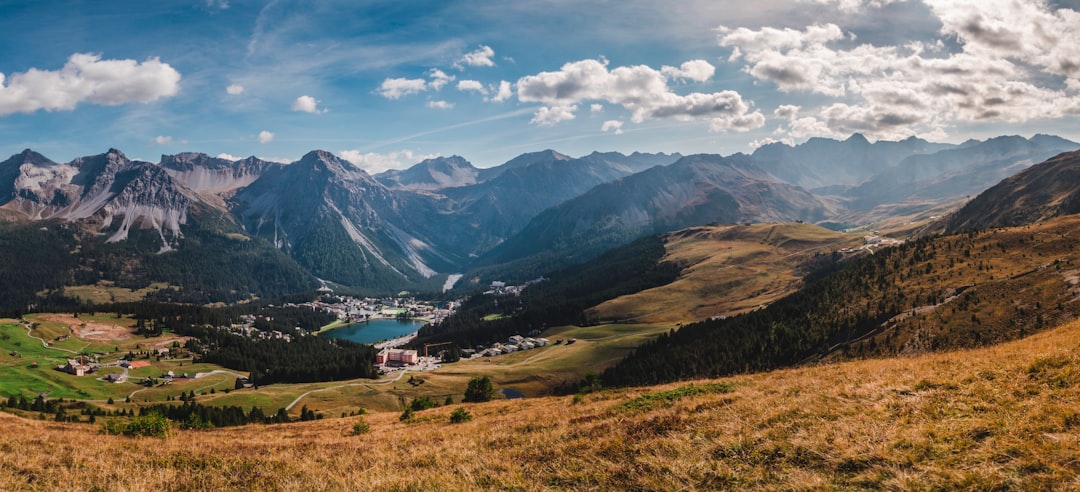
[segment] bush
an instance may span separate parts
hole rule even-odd
[[[472,415],[463,408],[459,408],[450,413],[450,422],[455,424],[458,423],[468,422],[472,419]]]
[[[433,408],[438,406],[436,402],[425,396],[421,396],[414,399],[410,404],[410,408],[415,411],[419,411],[428,409]]]
[[[369,425],[360,418],[353,426],[351,435],[360,435],[368,433],[370,429]]]
[[[108,434],[119,435],[123,435],[129,437],[154,437],[165,438],[170,434],[171,428],[169,421],[163,416],[157,413],[153,413],[148,415],[137,417],[125,423],[117,420],[110,420],[104,427],[104,432]]]
[[[399,419],[400,421],[404,422],[412,419],[414,411],[411,407],[406,407]]]
[[[470,380],[464,395],[464,402],[484,402],[489,401],[493,398],[494,391],[491,379],[487,376],[473,378]]]

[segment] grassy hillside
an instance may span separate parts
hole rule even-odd
[[[701,320],[717,315],[730,315],[751,310],[792,293],[802,285],[803,267],[815,254],[827,254],[845,247],[862,246],[862,235],[843,234],[812,225],[791,223],[783,224],[728,225],[695,227],[665,235],[666,256],[661,260],[684,266],[677,280],[672,283],[608,301],[594,308],[590,314],[601,320],[618,320],[634,322],[668,322]]]
[[[1073,323],[1020,340],[992,347],[911,357],[841,363],[693,383],[604,391],[579,397],[554,397],[452,406],[417,412],[411,421],[400,422],[396,412],[282,425],[254,426],[204,431],[175,431],[166,439],[102,436],[96,426],[36,421],[0,413],[0,479],[8,490],[72,489],[257,490],[443,490],[496,489],[535,490],[728,489],[1049,489],[1074,487],[1080,479],[1080,411],[1080,323]],[[470,413],[471,421],[451,425],[450,414],[460,408]],[[354,423],[367,423],[370,432],[353,435]]]
[[[1080,217],[1069,216],[1029,226],[919,239],[894,248],[885,248],[847,265],[844,269],[762,309],[731,318],[691,324],[636,351],[634,355],[603,375],[610,385],[639,385],[772,369],[804,363],[823,357],[844,358],[901,354],[986,345],[1014,339],[1075,318],[1080,310],[1075,301],[1080,294],[1080,270],[1076,269],[1075,236],[1080,233]]]

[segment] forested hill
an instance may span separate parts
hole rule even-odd
[[[678,265],[661,261],[665,254],[664,242],[660,236],[649,236],[622,247],[614,249],[585,264],[548,274],[544,280],[529,286],[518,296],[500,297],[482,294],[470,298],[455,315],[434,326],[428,325],[421,329],[415,345],[432,342],[452,341],[462,348],[504,340],[508,336],[517,334],[524,335],[547,326],[594,323],[586,313],[587,309],[607,300],[669,283],[676,279],[681,269]]]
[[[606,386],[647,385],[679,380],[768,370],[826,358],[843,358],[921,352],[949,348],[980,346],[1012,339],[1074,319],[1080,308],[1074,301],[1080,294],[1080,268],[1073,238],[1080,233],[1080,217],[1069,216],[1033,226],[920,239],[855,261],[843,269],[763,309],[735,317],[695,323],[640,347],[635,353],[601,375]]]

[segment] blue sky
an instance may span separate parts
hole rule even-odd
[[[899,139],[914,135],[942,142],[1009,134],[1051,133],[1080,140],[1080,15],[1075,1],[951,0],[764,0],[742,2],[711,0],[361,1],[256,1],[226,0],[25,2],[0,0],[0,74],[0,130],[7,156],[30,147],[60,162],[118,147],[132,157],[156,161],[160,155],[186,151],[290,161],[315,148],[332,151],[373,172],[410,165],[428,156],[460,154],[480,167],[497,165],[519,154],[549,148],[575,156],[598,150],[731,154],[773,141],[797,143],[815,136],[844,138],[857,130],[872,139]]]

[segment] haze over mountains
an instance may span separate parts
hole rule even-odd
[[[314,150],[292,164],[271,163],[254,157],[234,161],[193,153],[162,156],[159,163],[132,161],[117,149],[59,164],[29,149],[0,163],[0,215],[16,224],[49,220],[71,223],[107,244],[121,243],[140,230],[139,255],[161,255],[177,249],[206,249],[200,254],[215,255],[208,241],[191,239],[196,222],[202,234],[222,234],[236,240],[251,240],[282,252],[305,272],[334,284],[381,292],[409,289],[436,290],[448,275],[480,266],[511,278],[581,261],[642,235],[716,222],[827,221],[842,215],[849,221],[865,211],[895,203],[927,208],[978,193],[1010,175],[1059,153],[1080,148],[1080,144],[1052,136],[1002,137],[959,145],[930,143],[913,137],[899,142],[870,142],[857,134],[843,141],[815,138],[800,145],[769,144],[746,156],[593,153],[576,159],[550,150],[524,154],[497,167],[478,169],[461,156],[430,158],[408,169],[388,171],[374,176],[329,152]]]

